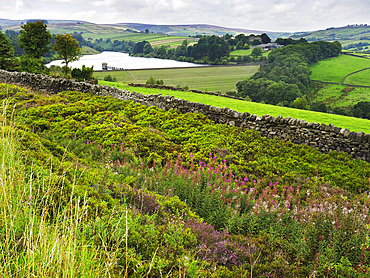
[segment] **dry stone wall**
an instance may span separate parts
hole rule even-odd
[[[322,153],[327,153],[331,151],[343,151],[351,154],[353,158],[361,159],[370,162],[370,135],[363,132],[351,132],[347,129],[338,128],[330,124],[328,125],[309,122],[288,117],[284,118],[281,116],[275,117],[267,115],[260,117],[254,114],[242,113],[226,108],[220,108],[175,98],[171,96],[153,95],[145,95],[138,93],[114,88],[106,86],[97,85],[65,79],[27,73],[9,72],[0,70],[0,83],[5,83],[18,85],[36,91],[42,91],[50,93],[56,93],[67,90],[84,92],[102,96],[111,96],[118,99],[127,100],[131,100],[149,106],[156,106],[164,110],[175,109],[181,113],[198,112],[203,114],[216,123],[231,125],[258,131],[263,136],[269,138],[277,137],[288,140],[296,144],[306,144],[319,149]]]

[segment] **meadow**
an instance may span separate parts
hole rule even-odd
[[[369,231],[369,212],[370,198],[368,194],[370,168],[367,162],[352,159],[345,153],[322,154],[313,148],[276,139],[270,140],[263,138],[256,132],[213,123],[198,113],[180,114],[127,101],[76,92],[61,92],[57,94],[41,94],[10,85],[1,85],[0,96],[2,103],[0,142],[0,190],[0,271],[4,276],[69,277],[73,276],[106,277],[294,277],[364,277],[370,273]]]
[[[328,82],[335,82],[340,84],[344,81],[345,84],[370,86],[369,78],[370,70],[361,71],[361,72],[350,75],[345,79],[346,75],[359,70],[370,67],[370,59],[363,58],[344,55],[340,55],[340,56],[323,60],[310,66],[311,72],[312,70],[311,79]],[[356,87],[346,88],[349,86],[325,84],[321,86],[317,92],[312,97],[314,101],[323,102],[332,107],[345,108],[352,107],[360,101],[370,101],[370,88]]]
[[[139,70],[130,70],[129,73],[136,79],[132,79],[128,73],[124,71],[117,71],[95,72],[94,75],[100,81],[104,80],[105,76],[110,75],[122,83],[144,83],[151,77],[152,77],[158,80],[162,79],[165,85],[183,87],[188,86],[189,89],[224,93],[230,91],[236,91],[236,82],[244,80],[258,71],[259,66],[236,66],[218,67],[210,66],[210,67],[167,69]]]
[[[310,66],[310,70],[312,71],[311,75],[311,79],[316,80],[328,82],[335,82],[341,84],[345,76],[351,73],[365,68],[370,67],[370,60],[362,58],[345,55],[340,55],[340,56],[323,60]],[[358,85],[367,85],[365,84],[355,84]]]
[[[351,107],[361,101],[370,101],[370,88],[354,87],[349,88],[343,85],[330,85],[326,84],[319,89],[315,94],[315,100],[324,102],[332,107],[340,107],[344,108],[347,107]]]
[[[369,69],[353,74],[347,77],[344,82],[346,84],[357,85],[361,84],[362,85],[370,86],[370,66],[369,64]]]
[[[226,107],[242,113],[247,112],[260,116],[268,114],[276,117],[281,114],[284,117],[289,117],[300,119],[304,119],[308,122],[324,123],[328,125],[330,123],[337,127],[346,128],[352,131],[362,131],[366,133],[370,133],[370,122],[369,120],[326,113],[283,107],[252,102],[221,97],[204,94],[200,94],[184,91],[176,91],[159,89],[136,87],[130,87],[124,84],[101,81],[99,81],[100,84],[133,91],[144,94],[157,94],[168,95],[194,102],[201,103],[218,107]]]
[[[240,50],[235,50],[230,52],[230,56],[242,56],[251,55],[253,49],[248,49],[246,50],[242,49]],[[271,51],[263,51],[262,54],[263,56],[268,57],[268,56]]]

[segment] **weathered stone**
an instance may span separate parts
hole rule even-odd
[[[363,138],[363,143],[367,143],[370,144],[370,134],[365,134]]]
[[[359,132],[358,132],[355,139],[356,141],[361,143],[364,135],[365,135],[365,133],[361,131]]]

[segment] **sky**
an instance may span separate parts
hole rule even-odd
[[[370,24],[370,0],[236,0],[110,0],[0,0],[0,19],[15,19],[19,20],[32,19],[78,20],[101,24],[120,23],[137,23],[175,25],[188,24],[208,24],[226,27],[239,28],[275,32],[291,32],[321,30],[331,27],[339,27],[351,24]]]

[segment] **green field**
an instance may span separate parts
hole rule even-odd
[[[348,91],[347,86],[341,85],[325,85],[318,91],[315,100],[321,102],[323,102],[333,107],[340,107],[342,108],[351,107],[361,101],[370,101],[370,88],[352,88]]]
[[[241,112],[248,112],[260,116],[268,114],[276,117],[281,114],[284,117],[289,117],[300,119],[304,119],[308,122],[312,122],[330,124],[330,123],[337,127],[346,128],[354,132],[362,131],[366,133],[370,133],[370,122],[369,120],[332,114],[282,107],[245,101],[209,95],[178,91],[170,91],[166,90],[126,86],[122,84],[109,82],[100,81],[99,83],[103,85],[107,85],[132,91],[144,94],[156,94],[169,95],[194,102],[201,103],[218,107],[226,107]]]
[[[362,58],[345,55],[340,55],[340,56],[323,60],[310,66],[311,72],[312,70],[311,79],[316,80],[320,80],[320,81],[341,83],[343,79],[346,75],[358,70],[370,67],[370,59],[366,59]],[[362,84],[355,84],[358,85],[364,85]]]
[[[259,66],[227,66],[225,67],[212,67],[190,68],[168,69],[142,70],[130,70],[129,73],[136,79],[132,79],[128,73],[124,71],[118,71],[96,72],[93,74],[100,80],[104,80],[104,77],[108,75],[115,76],[118,82],[125,83],[145,83],[151,76],[157,79],[163,79],[165,85],[185,87],[186,85],[190,89],[194,89],[204,91],[220,92],[223,93],[236,90],[235,86],[237,82],[244,80],[258,71]]]
[[[363,85],[370,86],[370,69],[369,69],[365,70],[349,76],[345,79],[345,84],[357,85],[359,84]],[[368,67],[370,68],[370,66]]]
[[[240,50],[235,50],[230,52],[230,56],[244,56],[251,55],[253,49],[245,49],[247,50],[242,49]],[[263,51],[263,54],[261,55],[268,57],[268,56],[271,51]]]

